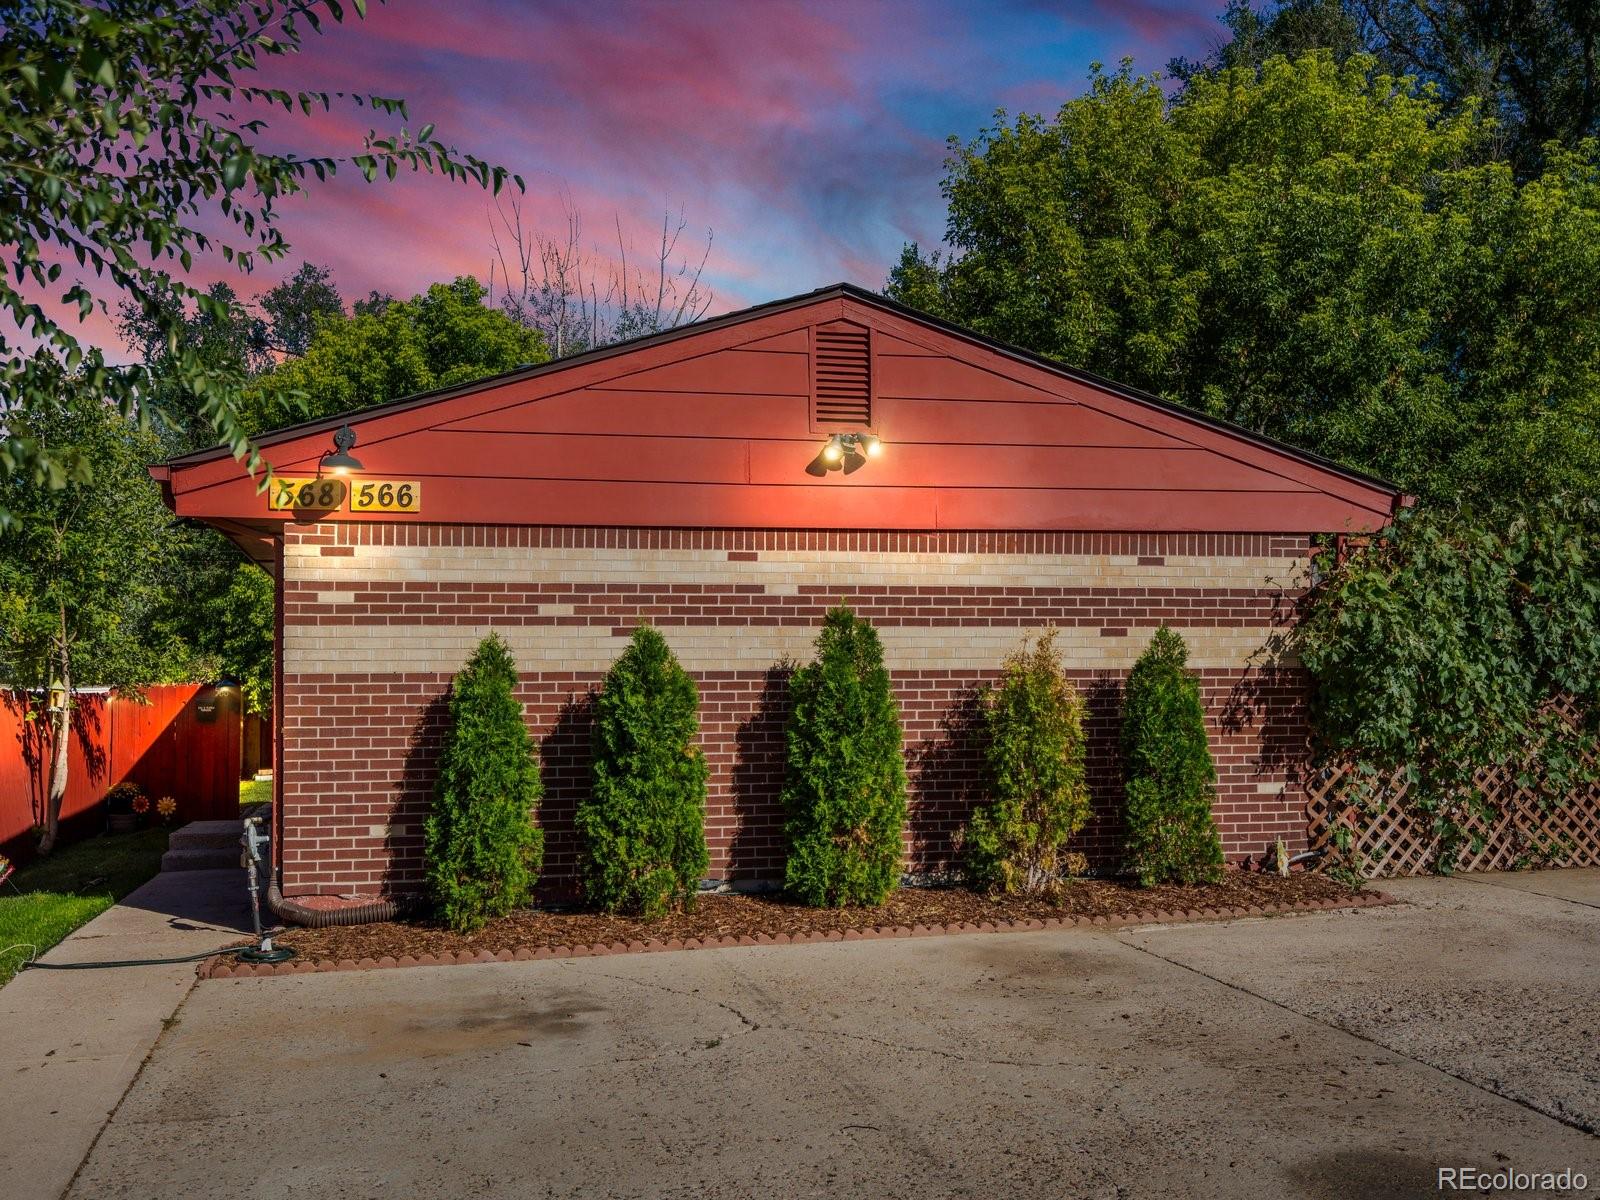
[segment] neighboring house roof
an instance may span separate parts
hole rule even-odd
[[[1155,397],[958,328],[846,283],[512,372],[270,432],[257,441],[280,476],[313,474],[334,430],[347,421],[356,431],[364,478],[419,479],[425,499],[421,513],[396,515],[340,514],[340,519],[414,520],[449,523],[916,529],[1048,529],[1306,533],[1367,530],[1385,524],[1402,497],[1387,482]],[[295,513],[276,512],[224,446],[177,457],[154,471],[178,514],[211,521],[241,539],[268,537]],[[869,429],[884,439],[886,453],[853,471],[820,471],[813,457],[830,433]]]

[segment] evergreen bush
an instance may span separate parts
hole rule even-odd
[[[710,862],[704,834],[707,765],[696,744],[698,691],[659,632],[647,625],[636,628],[629,646],[609,671],[597,700],[593,734],[593,792],[577,809],[576,824],[586,850],[585,895],[602,909],[656,917],[677,906],[690,906]]]
[[[485,638],[453,681],[433,803],[423,831],[427,887],[439,918],[456,931],[470,931],[529,902],[542,860],[543,836],[534,819],[542,787],[533,744],[514,693],[518,670],[508,648],[496,634]]]
[[[786,732],[786,778],[783,794],[790,847],[785,882],[792,895],[815,907],[883,903],[898,881],[902,857],[902,829],[906,818],[907,784],[898,716],[878,636],[870,624],[842,606],[828,612],[817,642],[817,660],[795,671],[790,684],[791,709]]]
[[[1121,744],[1126,793],[1127,865],[1145,887],[1165,883],[1191,884],[1219,879],[1223,862],[1221,845],[1212,810],[1217,777],[1208,744],[1197,680],[1185,670],[1187,649],[1182,637],[1163,625],[1131,672],[1126,685]]]
[[[982,712],[986,737],[984,753],[992,802],[974,812],[965,835],[966,866],[972,885],[989,891],[1039,893],[1052,887],[1061,873],[1062,846],[1086,823],[1091,809],[1085,779],[1084,703],[1063,670],[1055,645],[1055,629],[1007,657],[999,684],[985,693]]]

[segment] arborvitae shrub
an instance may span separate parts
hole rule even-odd
[[[786,779],[783,793],[790,845],[785,881],[791,893],[813,907],[882,903],[899,882],[907,787],[898,716],[878,637],[871,625],[843,607],[829,611],[817,641],[817,660],[794,671],[790,686],[791,709],[786,732]]]
[[[1208,744],[1197,680],[1185,670],[1187,647],[1180,636],[1163,625],[1135,665],[1127,681],[1121,742],[1127,805],[1127,865],[1143,885],[1213,881],[1221,875],[1223,853],[1213,815],[1216,775]]]
[[[529,902],[542,860],[543,834],[533,821],[542,788],[533,743],[514,692],[518,671],[508,648],[496,634],[484,639],[453,682],[432,810],[423,827],[427,883],[438,916],[453,929],[466,932]]]
[[[993,802],[975,811],[964,837],[969,880],[976,886],[991,891],[1038,893],[1053,887],[1061,871],[1063,845],[1086,823],[1091,809],[1085,780],[1084,703],[1063,670],[1055,645],[1055,629],[1006,658],[1000,682],[983,696],[984,751],[988,788]]]
[[[707,766],[695,742],[698,731],[696,688],[658,631],[642,625],[608,674],[597,699],[593,735],[593,792],[578,808],[575,823],[586,848],[585,887],[587,897],[602,909],[658,916],[679,905],[691,906],[709,862],[704,832]]]

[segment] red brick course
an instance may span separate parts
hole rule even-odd
[[[288,673],[283,684],[283,882],[285,895],[339,892],[411,893],[421,885],[421,826],[431,786],[450,677],[439,674],[332,675]],[[786,684],[781,670],[700,673],[702,746],[710,767],[707,825],[712,877],[739,882],[781,879],[784,845],[780,804]],[[1299,672],[1199,671],[1219,778],[1217,814],[1230,860],[1263,854],[1278,835],[1296,850],[1305,845],[1304,798],[1295,775],[1308,738],[1301,713],[1305,682]],[[894,673],[913,795],[907,842],[907,866],[918,873],[951,870],[959,862],[955,839],[978,797],[979,760],[972,719],[974,691],[994,675],[932,669]],[[572,891],[580,866],[572,822],[577,801],[587,792],[590,697],[599,675],[547,671],[522,677],[519,696],[541,751],[545,794],[540,820],[546,830],[545,886],[555,893]],[[1089,777],[1096,815],[1077,843],[1096,866],[1115,866],[1118,857],[1120,788],[1115,751],[1122,677],[1116,672],[1074,672],[1088,702]],[[1287,787],[1282,796],[1262,791],[1262,785]]]
[[[511,525],[500,526],[417,523],[333,522],[290,527],[296,542],[325,545],[442,546],[478,547],[707,550],[750,551],[820,551],[844,554],[873,553],[980,553],[1082,555],[1243,557],[1305,557],[1312,542],[1306,535],[1228,533],[1125,533],[1048,530],[1021,531],[951,530],[769,530],[718,528],[615,528]]]
[[[627,629],[644,620],[659,626],[816,625],[830,606],[843,602],[878,626],[1028,626],[1097,627],[1113,621],[1125,634],[1127,627],[1255,627],[1287,624],[1298,593],[1277,588],[877,586],[798,585],[797,594],[771,594],[760,584],[547,583],[438,581],[374,582],[340,587],[338,604],[317,601],[329,584],[291,580],[285,587],[286,614],[291,620],[326,625],[443,625],[492,623],[505,626],[593,626]],[[551,604],[571,608],[571,613],[540,611]]]

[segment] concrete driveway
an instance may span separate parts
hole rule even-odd
[[[292,1198],[480,1196],[816,1197],[1435,1196],[1437,1166],[1585,1171],[1600,1195],[1600,871],[1542,876],[1406,881],[1392,887],[1410,903],[1390,909],[1093,934],[1062,932],[765,948],[201,983],[188,994],[68,1191],[74,1197],[226,1196]]]

